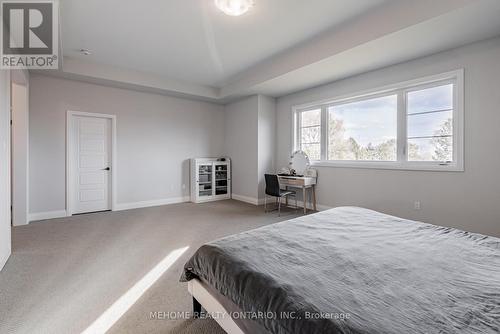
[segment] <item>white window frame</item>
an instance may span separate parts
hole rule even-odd
[[[361,92],[322,100],[300,105],[292,106],[292,124],[291,153],[299,148],[299,114],[304,111],[321,109],[321,160],[310,161],[312,166],[331,167],[415,170],[432,171],[464,171],[464,69],[460,69],[452,71],[402,82]],[[328,122],[328,108],[335,105],[350,103],[388,95],[397,95],[397,161],[351,161],[327,160],[328,144],[327,132]],[[407,161],[407,113],[406,96],[407,92],[443,85],[449,83],[454,84],[453,95],[453,162],[425,161]]]

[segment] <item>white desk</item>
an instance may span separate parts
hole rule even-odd
[[[305,177],[289,176],[278,176],[280,185],[289,188],[287,187],[301,188],[303,195],[303,205],[304,213],[308,212],[307,211],[307,190],[309,190],[311,194],[312,209],[316,211],[316,197],[315,193],[316,177],[311,177],[303,176]],[[286,198],[286,205],[288,205],[288,198]]]

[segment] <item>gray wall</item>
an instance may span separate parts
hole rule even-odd
[[[225,151],[227,156],[231,157],[233,163],[232,168],[233,198],[255,204],[263,202],[265,185],[264,174],[275,170],[274,166],[276,129],[276,111],[275,99],[264,95],[256,95],[231,103],[225,106],[226,127],[225,132]]]
[[[265,194],[265,178],[264,174],[269,173],[274,173],[275,169],[274,162],[276,150],[276,102],[274,98],[261,95],[258,95],[259,102],[258,111],[258,132],[257,136],[258,144],[258,197],[260,202],[263,201]]]
[[[33,75],[30,80],[30,212],[35,213],[65,210],[65,148],[66,110],[111,114],[117,115],[117,180],[118,186],[117,203],[122,204],[155,200],[174,199],[189,196],[189,158],[223,155],[224,129],[224,107],[210,103],[107,87],[45,76]]]
[[[430,172],[318,167],[319,176],[317,192],[318,202],[327,206],[355,205],[374,209],[399,216],[462,229],[500,236],[500,155],[497,150],[500,139],[500,96],[499,91],[500,69],[500,39],[494,39],[371,72],[283,97],[277,100],[277,167],[286,166],[291,148],[291,110],[293,105],[300,104],[361,91],[407,80],[461,68],[465,68],[465,172]],[[421,201],[421,210],[417,211],[412,208],[415,200]]]
[[[291,109],[294,105],[356,92],[411,79],[461,68],[465,68],[465,172],[430,172],[319,167],[318,203],[327,206],[358,205],[408,218],[500,236],[500,178],[498,174],[500,159],[496,145],[500,140],[500,96],[498,92],[500,48],[500,39],[493,39],[310,89],[274,100],[263,96],[254,96],[223,106],[190,100],[124,90],[35,75],[30,80],[30,212],[63,211],[65,204],[65,115],[67,109],[83,111],[116,114],[118,119],[118,204],[187,196],[189,191],[189,173],[187,159],[192,157],[227,155],[233,159],[233,193],[252,200],[261,199],[263,188],[263,173],[286,166],[291,149]],[[421,200],[421,210],[413,210],[413,202]],[[274,127],[276,131],[274,139],[270,132]],[[272,112],[276,101],[276,115]]]
[[[234,198],[243,197],[250,199],[254,199],[258,198],[258,144],[257,140],[258,126],[258,97],[257,95],[229,104],[225,106],[225,145],[224,147],[225,155],[231,158],[232,164],[232,190]]]

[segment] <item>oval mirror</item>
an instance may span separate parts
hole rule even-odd
[[[289,164],[291,169],[294,169],[296,174],[299,175],[304,175],[305,171],[309,168],[310,164],[310,161],[306,153],[300,150],[298,150],[293,153]]]

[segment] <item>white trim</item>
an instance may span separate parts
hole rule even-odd
[[[11,212],[10,208],[11,204],[11,130],[10,125],[11,89],[10,85],[11,75],[11,71],[0,71],[0,271],[2,269],[12,253],[11,222]]]
[[[328,210],[334,208],[331,206],[329,206],[317,203],[316,206],[318,212]],[[299,200],[298,199],[297,204],[300,211],[303,207],[303,201]],[[289,202],[289,206],[293,207],[293,206],[295,203],[293,199],[290,199]],[[311,203],[307,202],[307,209],[309,213],[311,209]]]
[[[298,149],[297,136],[298,121],[297,116],[300,112],[319,108],[324,109],[328,106],[359,101],[393,93],[398,95],[398,150],[397,155],[398,161],[333,161],[327,160],[311,161],[311,166],[322,167],[353,168],[384,169],[426,171],[464,172],[464,166],[464,68],[456,70],[419,78],[371,89],[303,104],[292,106],[292,124],[290,153]],[[430,86],[447,81],[454,83],[453,144],[454,162],[446,165],[441,162],[414,162],[406,160],[407,151],[406,144],[406,114],[402,115],[401,108],[402,104],[406,103],[404,95],[407,91],[424,86]],[[322,131],[327,127],[322,125]]]
[[[465,94],[465,82],[464,69],[456,70],[456,82],[454,91],[454,107],[455,111],[453,117],[453,127],[457,131],[454,138],[454,143],[453,151],[456,156],[455,158],[456,162],[456,166],[457,170],[464,171],[465,169],[465,159],[464,155],[465,145],[465,108],[464,104]]]
[[[263,199],[259,201],[259,199],[252,197],[245,196],[232,193],[232,199],[243,202],[255,205],[260,205],[264,203],[263,200]]]
[[[68,180],[72,180],[72,165],[71,161],[72,153],[72,145],[71,141],[73,137],[73,128],[71,123],[72,117],[77,116],[107,118],[111,120],[111,194],[110,192],[111,200],[111,211],[116,211],[117,185],[117,142],[116,119],[116,115],[96,113],[83,112],[68,110],[66,120],[66,210],[67,216],[72,216],[72,206],[71,199],[73,192],[73,184]]]
[[[396,123],[397,128],[396,147],[397,151],[396,154],[396,158],[398,162],[405,161],[407,154],[407,124],[406,105],[407,107],[406,98],[406,94],[402,91],[397,92],[397,125]],[[403,145],[399,145],[399,143],[404,143]]]
[[[334,208],[333,206],[329,206],[317,203],[316,206],[318,212],[328,210]],[[303,211],[303,201],[299,200],[297,200],[297,204],[299,212],[297,213],[302,213]],[[293,209],[295,204],[295,200],[292,198],[290,198],[288,204],[289,202],[288,208],[292,208]],[[312,205],[308,200],[307,205],[307,212],[310,213],[312,209]],[[275,203],[273,202],[268,202],[268,206],[272,205]],[[283,209],[284,205],[282,202],[282,207]]]
[[[59,218],[65,217],[68,215],[67,214],[66,210],[59,210],[55,211],[51,211],[34,213],[29,213],[28,218],[29,222],[43,220]]]
[[[232,199],[243,202],[255,205],[263,205],[264,203],[264,198],[258,200],[257,198],[256,198],[245,196],[234,194],[232,194]],[[321,204],[317,204],[316,207],[317,207],[317,211],[322,211],[327,210],[333,208],[332,206],[329,206]],[[300,199],[299,201],[298,199],[297,204],[299,208],[303,208],[303,203]],[[289,201],[289,206],[292,208],[295,202],[292,198]],[[308,201],[308,210],[311,210],[311,205]],[[270,202],[268,202],[268,206],[269,205],[273,204]]]
[[[132,209],[159,206],[173,204],[189,202],[191,197],[185,195],[184,197],[180,197],[160,199],[154,200],[134,202],[124,203],[117,203],[114,211],[119,211]]]
[[[12,226],[19,226],[27,225],[29,222],[29,129],[29,82],[24,70],[19,70],[12,73],[13,76],[10,84],[11,90],[11,100],[16,92],[14,85],[18,86],[25,93],[23,97],[25,107],[22,111],[15,101],[11,101],[11,144],[11,152],[12,166],[11,174],[12,218]],[[18,146],[18,141],[20,136],[26,145]],[[25,183],[25,188],[18,185],[23,182]],[[17,89],[17,97],[19,93],[19,89]]]
[[[459,166],[459,164],[441,165],[437,162],[409,162],[402,164],[398,162],[372,161],[311,161],[311,167],[350,168],[368,169],[391,170],[399,170],[422,171],[463,172],[464,168]]]
[[[190,198],[189,196],[183,196],[185,197],[168,198],[156,200],[134,202],[124,203],[120,203],[116,204],[114,211],[119,211],[140,208],[159,206],[172,204],[189,202]],[[29,222],[34,221],[52,219],[65,217],[69,216],[66,210],[56,210],[58,211],[53,211],[33,213],[29,213]]]

